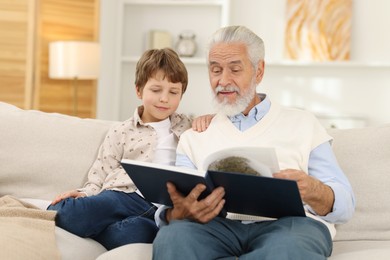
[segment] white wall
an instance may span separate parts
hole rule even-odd
[[[245,6],[241,1],[233,0],[231,7],[231,23],[245,25],[262,37],[265,42],[266,50],[266,68],[264,80],[258,87],[258,91],[263,91],[267,93],[274,99],[286,105],[299,107],[308,109],[318,114],[339,117],[367,118],[367,125],[375,125],[383,123],[390,123],[390,104],[388,100],[390,96],[390,35],[388,28],[390,24],[390,17],[388,13],[390,9],[390,0],[353,0],[353,9],[351,45],[351,61],[355,66],[305,66],[293,67],[273,64],[283,59],[283,44],[285,0],[245,0]],[[383,63],[385,66],[374,66]]]
[[[258,87],[259,92],[266,92],[273,99],[285,105],[305,108],[318,114],[334,117],[350,117],[367,119],[367,125],[375,125],[385,123],[390,123],[390,101],[390,52],[388,48],[390,44],[390,36],[388,29],[390,22],[390,17],[387,12],[390,8],[390,0],[354,0],[353,5],[352,37],[351,50],[351,65],[317,66],[308,65],[294,66],[282,64],[283,58],[284,23],[285,0],[231,0],[231,7],[230,24],[239,24],[247,26],[262,37],[266,46],[266,68],[264,80]],[[131,115],[132,111],[126,108],[136,106],[134,97],[129,97],[133,94],[131,89],[122,90],[122,100],[113,100],[112,87],[115,83],[115,70],[113,66],[112,55],[115,51],[115,38],[112,34],[115,30],[115,0],[102,0],[102,28],[103,66],[102,71],[104,75],[99,83],[98,110],[98,118],[105,119],[122,120]],[[208,84],[207,72],[204,66],[200,65],[192,66],[189,70],[190,84],[179,109],[183,112],[188,113],[200,114],[211,112],[212,108],[209,101],[211,96]],[[128,97],[131,101],[131,105],[122,108]],[[122,105],[120,113],[115,109]]]
[[[116,34],[117,19],[118,15],[116,14],[117,10],[115,2],[118,1],[106,0],[100,0],[100,34],[101,56],[100,76],[98,81],[97,98],[97,118],[108,120],[118,120],[116,105],[118,101],[114,98],[117,94],[111,92],[116,90],[115,86],[118,84],[115,76],[116,62],[115,58],[116,48]]]
[[[351,60],[367,62],[372,61],[383,61],[390,62],[390,51],[388,50],[390,42],[390,35],[389,31],[390,21],[390,1],[386,0],[353,0],[352,34],[351,45]],[[267,59],[271,61],[280,61],[283,57],[284,26],[285,4],[286,0],[231,0],[231,13],[230,20],[231,24],[244,25],[248,27],[264,39],[265,42]]]

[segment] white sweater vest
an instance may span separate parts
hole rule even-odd
[[[319,145],[332,139],[314,116],[309,112],[292,108],[284,108],[273,102],[272,101],[270,111],[255,125],[243,132],[237,129],[226,116],[218,114],[214,117],[210,125],[206,131],[200,133],[190,129],[181,135],[177,150],[177,153],[186,155],[198,169],[205,170],[204,161],[209,154],[222,149],[240,146],[251,146],[274,147],[277,155],[280,169],[298,169],[308,173],[308,163],[310,152]],[[229,214],[228,218],[244,220],[260,220],[265,218],[236,214]],[[336,232],[333,224],[328,223],[306,211],[308,216],[313,218],[325,224],[328,228],[333,239]]]
[[[190,129],[181,135],[177,150],[178,154],[186,154],[198,169],[203,170],[203,163],[205,159],[209,154],[222,149],[239,146],[250,146],[273,147],[275,148],[279,164],[280,170],[289,168],[298,169],[308,173],[308,161],[310,152],[319,145],[327,141],[331,140],[331,138],[313,115],[306,111],[290,108],[285,108],[278,105],[272,102],[270,110],[259,122],[250,128],[243,132],[237,129],[226,116],[217,114],[206,131],[200,133]]]

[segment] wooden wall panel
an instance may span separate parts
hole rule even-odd
[[[32,94],[32,77],[33,69],[32,50],[34,46],[34,0],[0,0],[0,101],[7,102],[26,109],[31,108]]]
[[[72,80],[57,80],[49,79],[48,74],[48,56],[49,44],[51,41],[68,40],[95,41],[98,37],[98,28],[97,24],[98,12],[98,0],[42,0],[39,7],[38,32],[39,35],[37,44],[38,49],[36,58],[41,67],[36,67],[36,75],[38,75],[35,81],[35,108],[43,111],[52,112],[58,112],[66,114],[73,114],[73,103]],[[92,80],[79,80],[78,103],[78,116],[85,117],[95,117],[96,113],[96,81]]]
[[[96,41],[98,37],[99,0],[0,0],[0,101],[10,103],[22,108],[69,114],[73,114],[73,96],[71,80],[53,80],[48,78],[48,55],[49,43],[53,41],[66,40]],[[96,117],[96,81],[90,80],[79,81],[78,117]]]

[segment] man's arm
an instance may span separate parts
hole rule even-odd
[[[313,213],[319,216],[325,220],[332,223],[341,223],[346,221],[352,217],[355,206],[355,200],[351,185],[339,166],[331,148],[330,144],[326,142],[313,149],[310,154],[309,163],[309,176],[301,171],[289,169],[273,175],[278,178],[283,178],[296,180],[301,194],[302,200],[307,204],[306,208]]]
[[[273,175],[275,178],[288,179],[293,180],[297,182],[298,187],[302,201],[308,205],[309,205],[315,215],[324,216],[332,212],[335,198],[333,191],[330,187],[323,183],[319,180],[313,177],[308,175],[301,170],[291,169],[280,170],[280,172]]]
[[[155,220],[156,224],[160,227],[168,224],[170,219],[171,213],[172,208],[164,205],[160,205],[162,206],[159,206],[155,214]],[[196,167],[188,157],[188,156],[181,154],[177,154],[176,157],[176,161],[175,165],[179,167],[185,167],[189,168],[196,169]]]
[[[334,196],[334,201],[332,211],[322,218],[327,221],[333,223],[343,223],[349,220],[352,216],[355,210],[355,199],[353,191],[349,181],[340,167],[329,142],[320,145],[311,152],[309,160],[309,175],[319,180],[332,189]]]
[[[175,165],[179,167],[184,167],[193,169],[197,169],[197,168],[192,162],[189,158],[189,157],[183,154],[176,154],[176,160]]]
[[[211,220],[217,216],[223,208],[225,201],[223,198],[225,193],[222,187],[216,188],[212,193],[202,200],[197,200],[206,187],[200,183],[185,197],[177,191],[175,186],[170,182],[167,186],[168,193],[169,193],[174,206],[170,208],[166,206],[160,206],[155,214],[155,220],[157,225],[160,226],[166,225],[173,219],[190,219],[201,223],[205,223]],[[176,166],[182,167],[186,167],[195,169],[195,166],[187,156],[180,154],[178,154],[176,158]]]

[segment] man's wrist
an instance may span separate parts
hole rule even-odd
[[[163,221],[168,224],[170,222],[171,218],[171,214],[172,208],[167,208],[163,210],[162,210],[159,215],[159,218]]]
[[[165,219],[168,224],[171,220],[172,214],[172,208],[168,208],[167,210],[166,208],[165,215]]]

